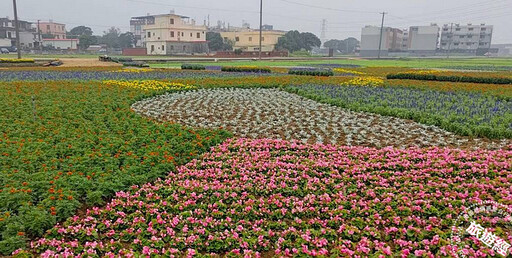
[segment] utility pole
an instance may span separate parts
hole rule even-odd
[[[378,58],[380,59],[381,54],[382,42],[383,30],[384,20],[385,14],[388,14],[385,12],[380,13],[382,14],[382,19],[380,33],[379,45],[378,54]]]
[[[16,0],[13,0],[13,4],[15,23],[16,37],[16,41],[17,53],[18,59],[21,59],[20,39],[19,28],[19,24],[18,20],[17,9]]]
[[[322,20],[322,24],[321,37],[320,35],[322,43],[322,44],[325,43],[326,37],[326,21],[327,23],[326,19],[324,19]]]
[[[450,35],[448,49],[447,54],[447,58],[450,58],[451,46],[451,45],[453,41],[453,23],[451,23],[450,30]]]
[[[263,59],[262,58],[262,31],[263,27],[262,20],[262,16],[263,0],[260,0],[260,23],[259,40],[259,60]]]
[[[39,47],[42,53],[43,48],[41,36],[40,24],[40,20],[37,20],[38,32]]]

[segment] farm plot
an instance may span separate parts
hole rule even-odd
[[[322,104],[302,97],[275,89],[215,89],[184,92],[163,95],[140,101],[131,106],[134,110],[146,116],[162,121],[170,121],[194,127],[207,128],[223,128],[234,133],[235,137],[266,138],[296,140],[312,143],[318,142],[352,146],[370,146],[379,147],[392,146],[403,148],[414,146],[422,147],[435,146],[449,146],[461,148],[501,148],[511,144],[510,140],[496,140],[492,141],[462,137],[433,126],[429,126],[402,119],[361,112],[355,112],[326,104]]]

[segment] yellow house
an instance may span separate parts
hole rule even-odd
[[[234,41],[234,49],[241,49],[245,51],[259,51],[259,30],[244,30],[242,31],[238,31],[220,32],[221,36],[226,40]],[[274,51],[279,38],[285,35],[285,32],[281,31],[271,30],[263,30],[262,33],[262,51]]]

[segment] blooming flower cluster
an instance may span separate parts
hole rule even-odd
[[[378,77],[366,76],[368,77],[357,77],[341,84],[343,86],[381,86],[384,84],[384,80]]]
[[[472,202],[493,199],[512,205],[512,190],[508,183],[512,166],[512,151],[468,151],[436,148],[424,149],[411,148],[406,150],[389,148],[339,147],[327,145],[311,145],[285,141],[262,139],[256,140],[238,139],[225,142],[208,153],[169,174],[167,179],[140,186],[133,186],[130,191],[120,192],[105,208],[93,208],[82,216],[76,216],[55,227],[44,238],[31,242],[32,251],[46,256],[65,255],[110,256],[134,256],[143,255],[192,256],[196,254],[263,256],[393,256],[400,257],[419,256],[434,257],[455,255],[457,247],[449,244],[451,222]],[[494,228],[501,239],[511,242],[512,231],[505,220],[483,218],[484,227]],[[470,256],[495,255],[494,251],[481,243],[470,241],[463,251]]]
[[[137,89],[140,89],[146,91],[169,90],[181,90],[192,89],[197,88],[194,86],[180,83],[170,82],[151,80],[134,80],[130,81],[120,80],[108,80],[102,82],[105,84],[111,86],[119,86]]]
[[[291,140],[298,140],[311,143],[315,142],[345,145],[359,145],[377,147],[393,146],[403,148],[414,146],[422,147],[435,146],[449,146],[459,148],[499,148],[505,146],[512,145],[512,141],[485,141],[457,136],[439,128],[401,119],[360,112],[354,112],[335,106],[324,104],[275,89],[202,89],[195,91],[179,92],[157,96],[134,103],[131,108],[141,114],[162,121],[169,121],[193,127],[208,128],[217,128],[221,127],[233,132],[235,136],[247,138],[267,138]],[[349,86],[356,89],[346,90],[353,93],[366,88],[373,89],[375,87],[367,87]],[[320,92],[327,95],[331,90],[327,87],[323,87]],[[331,86],[335,89],[349,87]],[[350,95],[351,99],[356,100],[357,96]],[[305,90],[309,87],[298,87]],[[370,103],[373,98],[367,98]]]
[[[113,72],[128,73],[137,73],[152,72],[156,70],[149,68],[130,68],[128,69],[124,69],[116,70]]]
[[[357,75],[365,75],[366,73],[358,71],[345,69],[343,68],[332,68],[333,72],[338,73],[344,74]]]

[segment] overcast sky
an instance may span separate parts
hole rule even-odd
[[[286,30],[294,29],[312,32],[321,37],[322,19],[326,19],[326,39],[342,39],[350,36],[360,38],[361,28],[365,25],[380,25],[382,11],[388,12],[384,25],[402,28],[407,28],[412,25],[426,25],[434,22],[440,25],[447,23],[484,23],[494,25],[493,43],[512,43],[512,0],[313,0],[264,0],[264,24],[273,24],[275,29]],[[213,26],[218,19],[235,26],[241,26],[243,20],[249,22],[254,29],[259,25],[259,0],[17,0],[20,19],[32,21],[52,19],[57,22],[65,23],[68,30],[79,25],[85,25],[91,27],[97,35],[112,26],[118,27],[124,31],[129,30],[129,19],[133,16],[167,13],[174,9],[177,14],[189,16],[201,24],[210,14],[210,22]],[[0,16],[13,17],[12,0],[1,0],[0,5]]]

